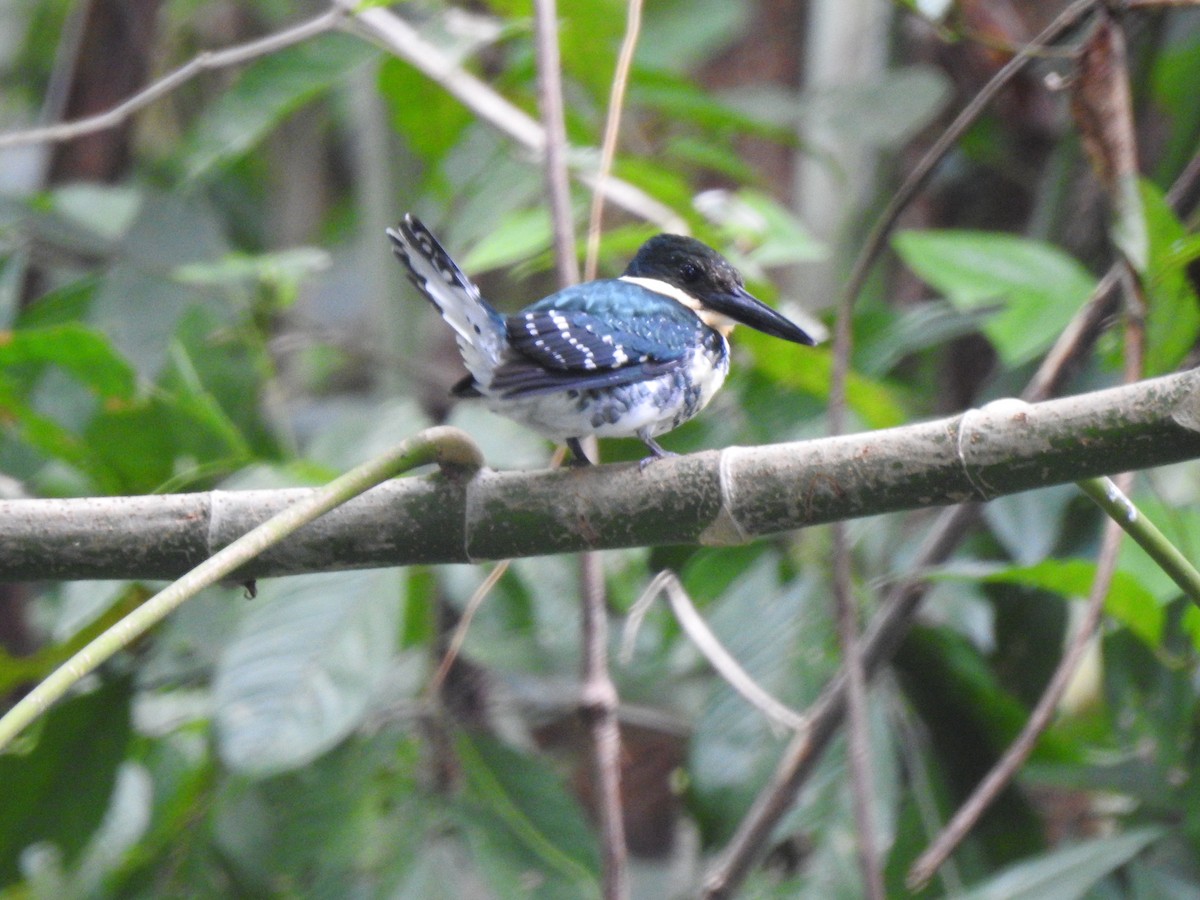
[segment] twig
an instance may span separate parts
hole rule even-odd
[[[589,551],[580,555],[580,575],[582,602],[583,681],[580,700],[580,710],[591,737],[594,776],[597,792],[597,809],[601,834],[603,869],[603,892],[606,900],[629,897],[626,844],[621,793],[621,738],[617,716],[618,695],[608,668],[608,622],[603,573],[599,552]]]
[[[756,682],[724,647],[695,607],[679,579],[671,570],[663,570],[655,576],[629,612],[622,640],[622,660],[627,661],[631,658],[637,633],[646,614],[659,594],[665,595],[677,620],[689,639],[721,677],[748,702],[775,723],[790,730],[799,731],[808,726],[804,718],[771,695]]]
[[[1099,335],[1106,320],[1116,312],[1119,306],[1118,288],[1121,275],[1121,263],[1114,263],[1098,283],[1088,300],[1063,331],[1042,361],[1034,375],[1020,396],[1028,402],[1035,402],[1055,394],[1074,366]]]
[[[836,733],[846,710],[846,679],[844,671],[833,679],[805,714],[809,727],[789,743],[768,783],[760,793],[728,844],[704,878],[702,898],[724,898],[732,896],[749,872],[754,860],[768,847],[772,830],[787,811]],[[862,657],[865,672],[869,678],[895,651],[924,595],[926,584],[915,576],[893,588],[881,605],[883,611],[866,632]],[[977,504],[963,504],[947,510],[934,522],[914,560],[914,568],[920,572],[944,562],[955,549],[963,533],[974,520],[978,509]]]
[[[459,65],[457,61],[423,38],[415,28],[386,8],[372,7],[354,13],[353,26],[419,70],[457,99],[475,115],[539,156],[546,150],[546,133],[537,121]],[[682,227],[680,218],[672,209],[630,183],[616,178],[608,178],[601,188],[608,200],[638,217],[669,230],[677,230]],[[589,163],[570,157],[567,161],[578,179],[590,187],[595,186],[596,180]],[[335,0],[343,8],[354,9],[356,0]]]
[[[846,523],[838,521],[830,525],[832,549],[832,580],[838,635],[843,669],[846,675],[848,724],[848,758],[850,773],[850,786],[856,830],[856,847],[865,895],[872,900],[883,900],[884,888],[875,838],[874,788],[871,763],[865,675],[861,658],[857,611],[852,584],[851,550]],[[829,409],[829,434],[836,437],[844,431],[846,414],[846,389],[853,343],[852,324],[855,295],[847,293],[839,305],[835,328]]]
[[[510,567],[511,560],[501,560],[491,571],[475,590],[465,606],[463,613],[456,625],[444,655],[427,689],[427,693],[432,696],[437,694],[460,653],[474,618],[491,591]]]
[[[85,646],[17,703],[0,720],[0,750],[90,672],[139,637],[198,592],[226,576],[312,520],[399,473],[433,462],[456,472],[479,470],[483,461],[475,444],[460,430],[444,426],[427,429],[388,452],[353,469],[258,526],[200,564]]]
[[[596,277],[604,201],[603,187],[611,173],[619,135],[625,92],[641,27],[642,0],[629,0],[627,15],[626,29],[614,74],[602,147],[600,164],[595,176],[595,183],[590,212],[584,272],[584,280],[591,280]]]
[[[218,51],[205,51],[111,109],[79,120],[18,131],[0,135],[0,150],[23,145],[64,141],[120,125],[134,113],[173,91],[202,72],[238,65],[283,49],[333,29],[345,18],[346,12],[337,6],[300,24],[261,38]]]
[[[432,696],[438,692],[459,655],[475,616],[492,590],[511,566],[512,559],[504,559],[499,561],[471,596],[465,606],[463,614],[457,623],[442,659],[428,687],[428,694]],[[560,445],[551,457],[550,468],[558,468],[564,460],[566,448]]]
[[[830,435],[840,435],[844,429],[846,390],[851,355],[853,306],[869,272],[900,213],[924,185],[938,163],[1003,86],[1022,69],[1040,48],[1054,40],[1093,4],[1083,0],[1063,13],[1032,42],[1024,46],[957,116],[905,180],[871,230],[840,299],[835,327],[829,413]],[[874,900],[885,896],[874,836],[873,792],[870,758],[865,676],[858,651],[859,643],[857,616],[853,595],[849,543],[844,523],[836,522],[831,527],[833,566],[833,590],[837,612],[838,631],[847,688],[849,760],[859,859],[866,895]]]

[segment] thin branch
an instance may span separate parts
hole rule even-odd
[[[171,612],[205,588],[230,575],[270,547],[277,545],[304,525],[388,479],[419,466],[435,463],[459,477],[478,470],[484,463],[477,447],[458,429],[443,426],[428,429],[390,451],[363,464],[310,494],[306,499],[283,510],[204,561],[93,640],[26,695],[0,719],[0,750],[90,672],[163,620]]]
[[[603,569],[598,551],[589,551],[580,556],[582,606],[583,680],[580,699],[580,710],[591,738],[593,774],[597,792],[597,810],[601,835],[603,870],[603,892],[606,900],[629,897],[626,844],[621,787],[621,738],[617,713],[619,697],[608,668],[608,624]]]
[[[584,273],[585,281],[596,278],[604,201],[603,187],[611,173],[618,141],[625,93],[640,32],[642,11],[642,0],[629,0],[627,15],[626,29],[613,78],[599,168],[595,177],[595,185],[590,212]]]
[[[475,115],[539,155],[545,146],[545,135],[538,122],[460,66],[457,60],[424,39],[416,29],[389,10],[376,7],[357,11],[354,0],[336,0],[330,10],[299,25],[234,47],[202,53],[110,110],[77,121],[14,131],[0,134],[0,150],[18,146],[62,141],[118,126],[136,112],[168,94],[202,72],[234,66],[300,42],[340,26],[374,42],[413,65],[463,103]],[[670,208],[623,179],[609,178],[598,189],[613,203],[636,216],[668,230],[680,231],[686,227],[682,219]],[[595,186],[596,178],[583,158],[571,162],[576,177],[586,185]]]
[[[809,722],[808,729],[797,734],[785,749],[773,774],[721,854],[705,876],[701,896],[705,898],[724,898],[733,896],[756,860],[768,847],[773,828],[791,807],[800,789],[815,769],[829,743],[836,734],[846,710],[846,679],[843,671],[831,681],[805,715]],[[925,583],[914,577],[894,587],[882,605],[883,612],[865,635],[862,658],[868,678],[893,655],[924,595]],[[962,504],[945,511],[935,522],[914,558],[918,572],[944,562],[957,546],[963,532],[975,518],[977,507],[972,504]]]
[[[334,29],[344,20],[346,12],[338,6],[304,22],[273,34],[222,50],[203,52],[108,111],[74,121],[18,131],[0,135],[0,150],[23,145],[65,141],[120,125],[136,112],[170,93],[202,72],[239,65],[286,48]]]
[[[1168,190],[1165,196],[1166,201],[1179,213],[1183,214],[1180,208],[1200,182],[1200,150],[1196,151]]]
[[[442,659],[426,690],[430,696],[437,694],[459,655],[475,616],[491,591],[507,571],[512,561],[507,559],[499,562],[475,590],[465,606],[463,614],[457,623]]]
[[[1098,338],[1106,321],[1116,313],[1119,307],[1120,295],[1117,289],[1120,283],[1122,263],[1113,264],[1101,279],[1084,305],[1059,336],[1021,395],[1022,399],[1032,403],[1056,394],[1077,363]]]
[[[775,698],[755,681],[720,642],[695,607],[678,577],[671,570],[663,570],[655,576],[629,612],[622,640],[622,659],[627,662],[632,657],[633,647],[639,628],[654,600],[661,594],[666,597],[678,622],[689,639],[721,677],[750,704],[761,711],[770,721],[790,730],[802,730],[808,724],[800,715]]]

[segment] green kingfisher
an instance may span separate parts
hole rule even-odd
[[[589,463],[579,441],[586,436],[639,438],[652,453],[644,462],[670,455],[654,439],[693,417],[706,406],[727,376],[730,354],[727,336],[737,322],[803,346],[816,343],[807,332],[748,293],[739,272],[720,254],[695,238],[663,233],[645,242],[620,278],[591,281],[561,290],[507,317],[493,308],[420,220],[408,214],[396,228],[386,229],[396,255],[407,267],[410,280],[438,310],[454,332],[468,375],[451,390],[458,397],[481,397],[491,410],[514,420],[551,439],[567,443],[579,465]]]

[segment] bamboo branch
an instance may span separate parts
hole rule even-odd
[[[1200,372],[1189,371],[1128,386],[1036,404],[1006,399],[945,419],[881,431],[764,447],[733,447],[656,461],[643,470],[635,463],[535,472],[482,472],[466,483],[434,476],[384,484],[297,532],[286,545],[272,550],[238,572],[240,578],[421,563],[463,562],[606,548],[676,544],[729,545],[792,529],[848,518],[976,500],[1128,470],[1147,468],[1200,457]],[[114,498],[0,501],[0,580],[176,577],[311,490],[296,489]]]

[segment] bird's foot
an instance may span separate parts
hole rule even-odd
[[[641,435],[639,437],[651,452],[652,455],[646,457],[639,461],[639,468],[642,472],[652,463],[658,460],[678,456],[678,454],[667,450],[660,446],[651,436]]]

